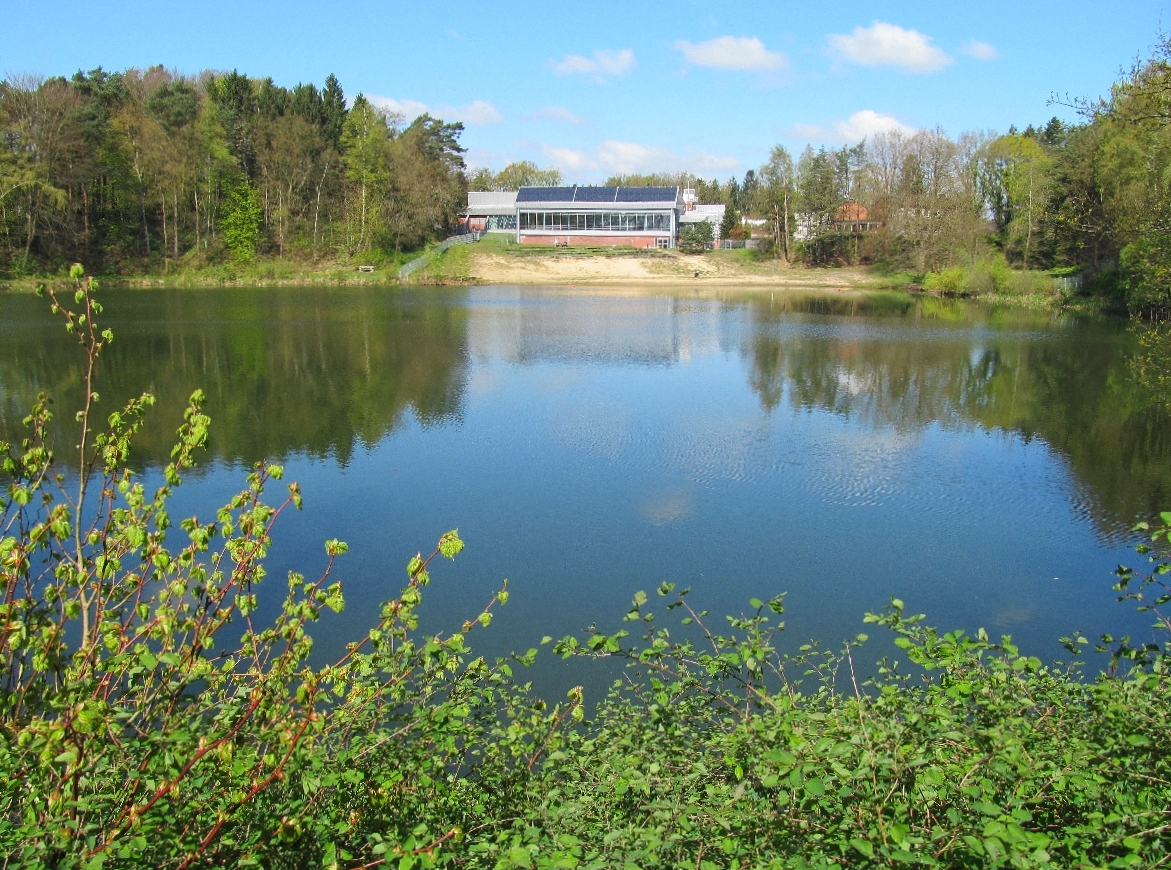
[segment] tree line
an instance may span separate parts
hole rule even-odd
[[[331,74],[321,88],[309,83],[287,88],[234,71],[186,76],[157,67],[110,73],[100,68],[65,78],[10,77],[0,83],[0,274],[31,274],[81,260],[109,273],[155,270],[179,259],[197,266],[223,259],[248,260],[258,254],[316,260],[388,257],[444,235],[464,201],[466,186],[462,125],[423,115],[408,125],[401,116],[382,111],[360,94],[349,106],[339,81]]]

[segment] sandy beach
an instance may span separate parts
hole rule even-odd
[[[467,251],[465,281],[488,284],[580,285],[606,285],[625,284],[678,286],[684,284],[770,288],[787,287],[814,287],[831,290],[874,289],[883,283],[862,269],[809,269],[791,266],[779,261],[775,269],[770,261],[748,263],[716,252],[705,255],[672,254],[648,256],[595,256],[548,254],[518,255],[472,248]]]

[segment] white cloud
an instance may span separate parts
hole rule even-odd
[[[847,119],[836,121],[831,128],[816,125],[800,124],[794,125],[794,132],[799,136],[818,141],[856,143],[880,133],[898,132],[908,136],[913,135],[915,130],[892,116],[867,109],[856,112]]]
[[[731,70],[778,70],[787,66],[788,60],[784,53],[767,50],[761,40],[755,37],[743,37],[723,36],[697,44],[681,40],[674,43],[673,47],[683,53],[689,62],[696,65]]]
[[[914,30],[909,30],[885,22],[875,22],[870,28],[856,27],[851,35],[831,34],[828,38],[831,46],[846,59],[859,64],[870,66],[892,65],[901,67],[911,72],[924,73],[934,72],[952,63],[954,59],[932,44],[931,38]]]
[[[442,117],[474,125],[482,125],[500,123],[504,121],[503,115],[490,103],[481,100],[477,100],[462,107],[441,107],[437,110]]]
[[[500,123],[504,121],[503,115],[491,104],[485,101],[477,100],[463,106],[440,105],[433,107],[419,101],[408,99],[399,99],[368,94],[367,99],[376,107],[390,113],[401,115],[408,123],[423,114],[429,114],[447,121],[458,121],[471,125],[482,125]]]
[[[430,108],[425,104],[414,100],[406,99],[400,100],[393,98],[374,95],[366,95],[367,100],[376,107],[390,113],[399,115],[408,120],[412,120],[420,115],[430,112]]]
[[[552,68],[556,73],[564,75],[583,74],[601,78],[605,76],[620,76],[629,71],[636,63],[633,51],[628,48],[619,51],[595,50],[590,58],[578,55],[565,55],[561,61],[552,62]]]
[[[741,162],[735,157],[717,155],[700,151],[688,151],[680,155],[667,148],[617,140],[605,140],[591,153],[573,149],[542,146],[546,159],[555,166],[567,172],[601,170],[609,174],[627,174],[631,173],[691,171],[714,172],[737,170]]]
[[[961,49],[964,54],[985,61],[991,61],[997,59],[999,55],[997,49],[990,43],[974,40],[972,40]]]
[[[563,107],[551,106],[545,107],[528,117],[529,120],[553,120],[580,126],[587,123],[586,119],[569,111]]]
[[[579,171],[597,168],[597,163],[589,158],[584,152],[567,148],[560,148],[544,145],[543,150],[547,159],[557,168],[569,171]]]

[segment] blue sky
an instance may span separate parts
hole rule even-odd
[[[881,129],[941,127],[951,135],[1074,116],[1070,110],[1046,104],[1054,93],[1096,97],[1154,43],[1171,0],[927,2],[668,2],[503,3],[303,2],[112,3],[3,0],[8,10],[0,37],[0,70],[6,73],[70,74],[78,68],[162,65],[185,72],[234,68],[253,76],[271,75],[279,84],[320,83],[333,71],[349,95],[361,93],[410,117],[424,108],[444,118],[464,120],[469,164],[497,168],[519,158],[562,169],[568,181],[595,182],[612,173],[683,169],[722,179],[760,165],[776,143],[796,152],[805,144],[848,145]]]

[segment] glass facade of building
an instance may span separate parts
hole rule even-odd
[[[561,232],[574,231],[639,232],[670,232],[672,220],[671,213],[655,212],[569,212],[519,211],[519,231],[538,230]]]

